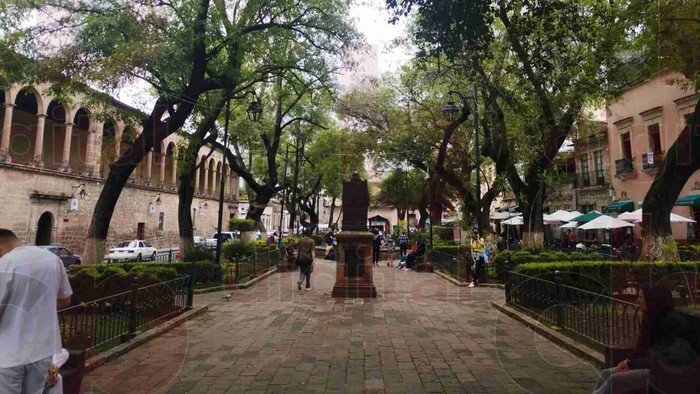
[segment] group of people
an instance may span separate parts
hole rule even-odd
[[[71,305],[72,290],[62,262],[58,257],[49,251],[33,246],[24,246],[12,231],[0,228],[0,393],[16,394],[62,393],[62,383],[58,372],[61,364],[67,360],[67,353],[62,347],[57,311]]]

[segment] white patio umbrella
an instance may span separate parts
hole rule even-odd
[[[569,229],[573,229],[578,227],[578,222],[570,222],[561,226],[560,227],[560,228]]]
[[[615,218],[606,215],[602,215],[577,228],[583,230],[611,229],[614,229],[626,227],[633,227],[634,224]]]
[[[522,216],[516,216],[502,222],[502,224],[515,226],[519,226],[524,225],[524,221]]]
[[[491,212],[489,216],[491,220],[503,220],[515,217],[521,215],[520,213],[509,212],[505,211],[507,212]]]
[[[642,223],[642,210],[641,208],[631,212],[626,212],[619,215],[618,218],[619,219],[627,221],[634,223]],[[683,216],[672,213],[670,215],[670,221],[680,223],[695,223],[696,221],[692,219],[684,217]]]

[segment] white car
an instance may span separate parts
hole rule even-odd
[[[207,240],[205,237],[201,236],[194,236],[193,239],[195,248],[196,247],[206,247],[207,245]]]
[[[155,262],[157,255],[157,250],[145,241],[139,240],[132,240],[130,241],[124,241],[119,243],[115,248],[111,248],[106,259],[111,262],[118,261],[143,261],[147,259]]]

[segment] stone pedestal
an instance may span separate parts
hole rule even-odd
[[[377,292],[373,282],[372,259],[372,234],[365,231],[343,231],[337,234],[337,250],[336,259],[337,263],[336,276],[336,281],[332,293],[332,297],[364,298],[377,297]]]

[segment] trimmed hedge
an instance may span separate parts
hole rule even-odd
[[[560,271],[561,284],[607,295],[622,294],[626,288],[637,286],[643,286],[661,282],[670,288],[685,288],[697,286],[698,275],[700,271],[700,262],[631,262],[609,261],[559,261],[543,263],[526,263],[518,265],[514,272],[553,281],[555,271]],[[694,276],[690,279],[688,275]]]
[[[229,231],[239,231],[243,232],[250,231],[254,231],[257,229],[256,222],[251,219],[229,219]]]
[[[125,264],[110,264],[71,266],[68,270],[68,278],[74,293],[74,302],[87,302],[97,299],[106,297],[130,290],[133,286],[142,287],[174,279],[181,276],[174,267],[156,264],[123,263]],[[169,265],[178,263],[169,263]]]
[[[567,262],[588,261],[608,261],[606,260],[601,260],[597,253],[590,253],[572,252],[570,253],[557,251],[533,253],[531,250],[519,251],[511,251],[505,250],[498,253],[492,260],[495,265],[496,273],[500,279],[505,277],[505,261],[507,256],[510,256],[511,262],[510,270],[513,270],[521,264],[528,263]]]
[[[433,226],[433,233],[434,241],[436,240],[448,242],[454,242],[453,232],[453,228],[444,226]]]
[[[186,249],[182,255],[182,261],[185,262],[208,261],[214,261],[215,257],[214,251],[207,247],[196,246],[190,249]]]

